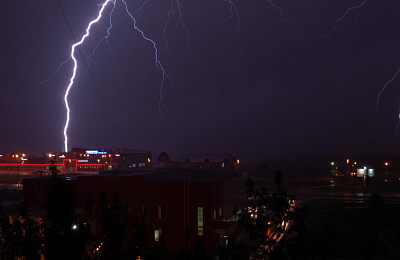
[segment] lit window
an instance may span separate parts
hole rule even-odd
[[[203,219],[203,206],[199,204],[197,209],[198,217],[197,221],[198,227],[198,236],[203,236],[203,224],[204,226]]]
[[[132,167],[136,167],[136,164],[132,164]]]
[[[155,241],[160,241],[162,230],[161,229],[157,229],[155,230],[154,231],[154,237]]]
[[[222,214],[222,207],[219,207],[219,216],[223,215]]]

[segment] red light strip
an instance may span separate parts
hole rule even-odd
[[[0,166],[51,166],[51,164],[0,164]],[[63,166],[63,164],[53,164],[56,166]]]
[[[0,164],[0,166],[39,166],[51,166],[51,164]],[[79,164],[77,162],[75,167],[90,166],[105,166],[105,164]],[[65,162],[62,163],[64,164],[53,164],[56,166],[62,166],[65,170]]]

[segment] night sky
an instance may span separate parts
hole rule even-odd
[[[71,111],[68,147],[111,149],[126,148],[152,151],[155,158],[163,150],[174,160],[190,153],[231,153],[245,160],[260,160],[267,157],[293,157],[306,155],[339,154],[348,156],[367,153],[383,153],[400,154],[400,133],[396,136],[400,105],[400,74],[391,81],[381,95],[378,111],[376,107],[378,94],[400,68],[400,2],[393,0],[308,0],[300,1],[278,0],[233,0],[237,14],[228,1],[218,0],[149,0],[135,16],[139,28],[158,45],[160,60],[171,80],[164,80],[160,116],[159,107],[162,73],[156,66],[153,46],[134,30],[132,20],[126,15],[122,1],[118,0],[112,16],[113,24],[108,42],[102,41],[90,60],[84,58],[89,67],[89,74],[78,51],[77,55],[80,70],[69,95]],[[72,70],[72,61],[67,62],[50,81],[45,82],[68,57],[74,40],[60,7],[56,0],[41,0],[27,1],[1,1],[0,76],[0,152],[9,153],[16,152],[33,154],[62,151],[64,147],[63,131],[66,115],[63,98]],[[81,38],[90,20],[96,17],[101,0],[59,0],[73,33],[77,39]],[[106,8],[102,21],[94,26],[81,51],[89,57],[99,40],[106,36],[112,4]],[[145,1],[127,0],[131,12],[138,10]],[[182,17],[180,21],[176,3],[180,3]]]

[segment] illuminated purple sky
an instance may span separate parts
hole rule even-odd
[[[400,134],[395,136],[400,104],[400,75],[391,82],[381,96],[378,112],[374,122],[377,95],[400,67],[400,2],[392,0],[378,1],[346,0],[302,1],[234,0],[240,19],[239,26],[235,15],[231,15],[230,3],[219,0],[181,0],[183,26],[178,23],[179,11],[170,12],[171,19],[166,31],[168,36],[168,53],[164,33],[171,1],[149,0],[140,13],[136,13],[137,26],[159,46],[161,61],[173,83],[165,82],[161,107],[163,114],[161,118],[158,107],[162,74],[154,65],[154,47],[141,38],[118,0],[114,14],[109,45],[103,42],[92,57],[97,64],[87,61],[95,82],[95,87],[79,56],[80,68],[73,88],[70,93],[71,118],[69,132],[69,147],[81,147],[107,149],[127,148],[149,150],[156,156],[160,151],[167,151],[173,159],[189,153],[231,153],[245,159],[258,159],[268,156],[291,156],[325,154],[398,153],[400,146]],[[0,87],[1,153],[24,152],[36,154],[63,150],[63,129],[66,117],[63,96],[71,74],[72,62],[68,62],[51,81],[38,85],[42,81],[48,79],[68,57],[73,39],[57,2],[48,0],[18,1],[1,2],[0,75]],[[88,22],[96,16],[101,0],[59,0],[76,38],[81,38]],[[106,16],[94,29],[82,49],[87,55],[91,53],[98,40],[105,36],[109,20]],[[144,1],[126,0],[132,13],[142,5]],[[109,15],[110,7],[104,11]]]

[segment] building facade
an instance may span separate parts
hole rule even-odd
[[[140,212],[141,216],[145,218],[149,231],[147,242],[151,244],[158,240],[162,234],[166,234],[165,239],[165,248],[172,254],[178,255],[185,250],[192,251],[197,247],[199,241],[206,252],[211,255],[229,230],[221,229],[221,223],[227,223],[233,214],[232,210],[234,206],[239,208],[244,206],[247,201],[244,184],[247,178],[246,174],[236,173],[225,173],[181,170],[183,169],[161,171],[123,175],[86,175],[74,177],[71,181],[73,188],[73,194],[77,210],[82,208],[89,197],[92,202],[92,211],[94,218],[92,225],[92,232],[98,235],[102,233],[100,198],[100,193],[104,192],[110,202],[116,193],[120,199],[136,212]],[[45,178],[33,178],[24,180],[23,184],[24,190],[24,203],[30,211],[43,209],[47,197],[49,180]]]
[[[115,170],[146,171],[153,170],[152,157],[151,152],[125,149],[113,151],[114,150],[100,150],[80,148],[72,148],[72,151],[65,153],[49,153],[39,157],[28,156],[25,154],[0,154],[0,173],[19,173],[23,174],[42,173],[48,173],[50,165],[53,163],[57,168],[60,173],[65,174],[83,173],[88,172],[96,173],[100,171]]]

